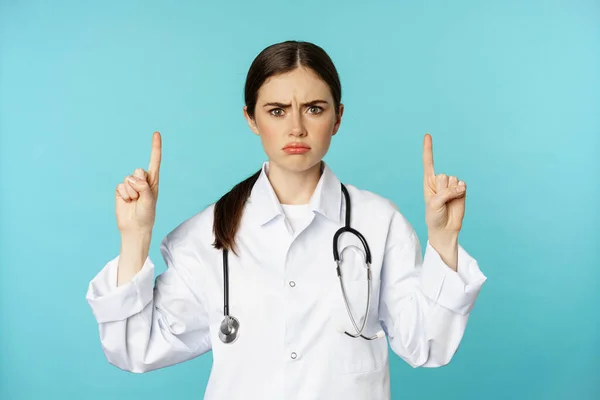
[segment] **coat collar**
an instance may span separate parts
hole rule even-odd
[[[309,201],[309,206],[313,212],[318,213],[335,222],[339,223],[341,219],[341,199],[342,195],[340,182],[325,162],[323,160],[322,165],[322,173],[314,192]],[[248,202],[252,205],[252,209],[261,225],[264,225],[279,215],[283,215],[284,213],[280,203],[268,178],[269,162],[264,162],[259,176],[252,189]]]

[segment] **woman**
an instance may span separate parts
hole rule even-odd
[[[161,241],[160,249],[168,269],[154,280],[154,265],[148,256],[158,193],[162,138],[155,132],[149,170],[138,169],[116,187],[116,215],[123,242],[118,256],[109,262],[91,282],[86,297],[98,322],[103,349],[110,364],[131,372],[146,372],[185,361],[213,350],[213,364],[205,399],[389,399],[388,340],[393,352],[414,367],[436,367],[448,364],[459,345],[471,310],[486,278],[473,258],[457,243],[464,213],[466,185],[455,177],[434,173],[431,137],[425,134],[423,153],[428,240],[424,257],[414,229],[392,202],[376,194],[340,183],[323,158],[340,125],[343,112],[340,81],[329,56],[318,46],[305,42],[290,41],[269,46],[253,61],[246,80],[244,114],[252,131],[259,136],[268,159],[259,171],[224,195],[220,200],[180,224]],[[342,262],[338,270],[331,247],[336,243]],[[360,235],[351,232],[335,233],[347,224]],[[365,269],[365,257],[370,255],[370,270]]]

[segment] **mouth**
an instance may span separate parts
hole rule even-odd
[[[302,154],[308,152],[311,148],[307,145],[303,143],[288,143],[288,144],[284,146],[282,150],[287,153],[290,154]]]

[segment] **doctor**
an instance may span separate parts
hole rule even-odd
[[[423,144],[424,192],[428,238],[423,258],[416,231],[390,200],[340,181],[323,159],[342,121],[341,85],[332,61],[321,48],[311,43],[289,41],[266,47],[252,63],[246,81],[244,114],[252,131],[259,137],[268,159],[256,173],[236,186],[216,202],[181,223],[162,240],[159,247],[168,269],[154,280],[154,264],[148,256],[158,195],[162,142],[159,132],[154,133],[148,171],[137,169],[116,187],[116,216],[122,240],[120,251],[90,282],[86,298],[99,325],[100,342],[109,363],[137,374],[180,363],[212,351],[213,365],[205,395],[205,400],[294,399],[386,400],[390,398],[388,343],[395,354],[414,367],[438,367],[449,363],[459,346],[472,308],[486,278],[458,240],[465,209],[466,185],[456,177],[434,173],[431,135],[425,135]],[[337,243],[340,255],[339,277],[333,247]],[[333,237],[347,224],[364,238],[347,231]],[[364,260],[370,256],[369,270]]]

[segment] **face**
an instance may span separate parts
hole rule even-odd
[[[332,94],[327,84],[323,81],[310,69],[299,67],[288,73],[271,77],[261,86],[258,95],[254,118],[250,118],[244,106],[244,114],[252,131],[260,137],[265,152],[271,165],[290,172],[304,172],[318,165],[328,151],[332,136],[336,134],[341,122],[344,107],[340,104],[340,113],[336,115]]]

